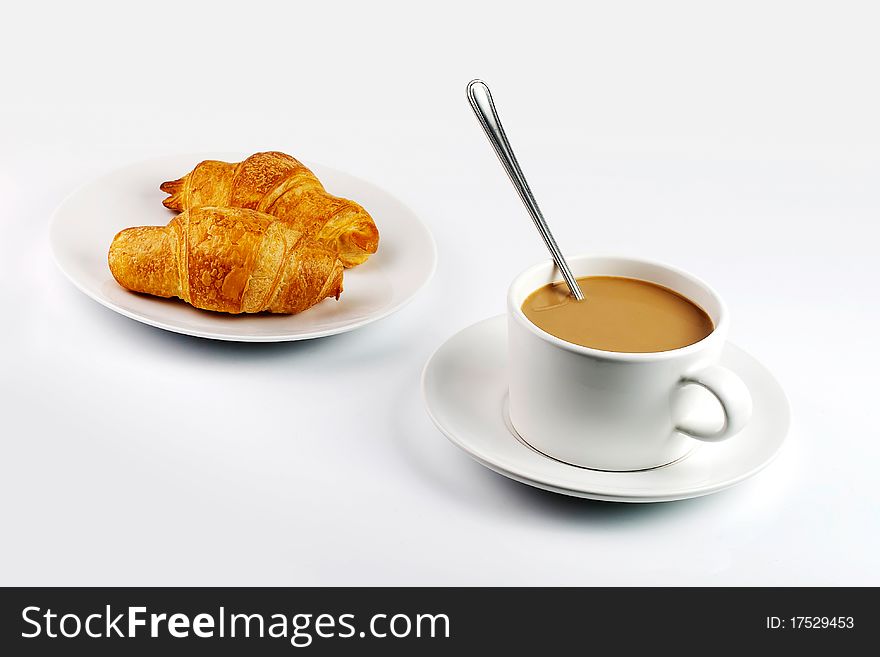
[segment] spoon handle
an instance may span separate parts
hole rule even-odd
[[[577,281],[557,244],[520,168],[500,121],[488,87],[482,80],[474,79],[467,85],[467,97],[472,108],[496,153],[546,245],[557,267],[560,271],[573,296],[579,301],[585,299]]]

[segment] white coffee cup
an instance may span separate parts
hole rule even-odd
[[[526,298],[540,287],[562,279],[551,261],[527,269],[514,280],[508,292],[509,369],[509,418],[517,433],[535,449],[560,461],[587,468],[612,471],[631,471],[657,467],[679,460],[701,441],[719,441],[732,437],[744,427],[751,416],[752,402],[747,387],[737,375],[718,364],[728,331],[728,313],[722,300],[710,286],[691,274],[660,263],[623,257],[579,256],[568,259],[575,276],[619,276],[645,280],[668,287],[699,305],[710,315],[716,329],[697,343],[674,350],[648,353],[624,353],[599,350],[569,343],[539,328],[527,319],[521,308]],[[716,427],[699,426],[692,417],[699,402],[693,386],[705,387],[720,403]]]

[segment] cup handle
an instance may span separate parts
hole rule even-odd
[[[752,415],[752,398],[744,382],[733,372],[719,365],[712,365],[684,376],[680,381],[679,385],[695,384],[701,386],[715,396],[721,405],[724,415],[724,423],[720,430],[712,432],[680,425],[676,426],[676,430],[692,438],[709,442],[715,442],[728,439],[744,428]]]

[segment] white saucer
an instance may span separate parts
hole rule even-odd
[[[114,281],[107,264],[107,251],[114,235],[127,226],[164,225],[175,215],[161,205],[166,195],[158,189],[161,182],[182,176],[205,158],[235,162],[244,159],[245,154],[198,154],[168,156],[134,164],[95,180],[71,194],[56,211],[50,227],[50,242],[56,263],[77,288],[106,307],[135,320],[170,331],[206,338],[253,342],[288,341],[315,338],[348,331],[380,319],[403,307],[429,281],[436,267],[436,246],[427,228],[409,208],[381,188],[341,171],[309,163],[310,167],[331,193],[357,200],[373,215],[380,232],[379,250],[364,264],[344,272],[344,292],[339,300],[328,299],[298,315],[231,315],[198,310],[179,300],[158,298],[128,292]]]
[[[440,430],[455,444],[485,466],[520,482],[562,494],[607,501],[632,502],[670,501],[706,495],[732,486],[755,474],[769,464],[781,449],[788,431],[790,420],[789,406],[784,392],[771,374],[753,357],[730,343],[726,345],[721,362],[744,379],[752,395],[754,404],[753,415],[746,429],[729,440],[719,443],[701,443],[687,456],[667,466],[636,472],[606,472],[577,467],[550,458],[530,447],[513,434],[506,421],[505,410],[507,391],[507,319],[502,315],[479,322],[459,332],[438,348],[428,361],[422,374],[422,389],[429,416]]]

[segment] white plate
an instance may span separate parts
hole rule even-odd
[[[349,331],[387,316],[405,305],[430,279],[436,267],[436,248],[431,234],[410,209],[379,187],[343,172],[323,166],[307,164],[331,193],[358,201],[371,213],[380,231],[379,250],[364,264],[344,272],[344,291],[339,301],[328,299],[298,315],[231,315],[198,310],[179,300],[158,298],[128,292],[114,281],[107,264],[107,251],[116,232],[129,226],[166,224],[175,215],[161,204],[166,195],[158,189],[160,184],[189,172],[198,163],[206,159],[241,161],[246,154],[181,154],[150,160],[119,169],[90,183],[70,195],[55,212],[50,227],[50,240],[55,259],[62,272],[83,292],[108,308],[138,321],[170,331],[212,339],[261,342],[309,339]]]
[[[701,443],[686,457],[666,466],[638,472],[603,472],[566,464],[548,457],[530,447],[515,435],[506,420],[505,406],[507,393],[507,319],[502,315],[475,324],[454,335],[431,356],[423,371],[422,390],[429,415],[438,428],[455,444],[485,466],[520,482],[562,494],[608,501],[631,502],[657,502],[697,497],[725,489],[755,474],[771,462],[783,445],[789,428],[790,414],[786,396],[772,375],[750,355],[729,343],[725,347],[721,363],[740,376],[748,386],[754,401],[753,417],[741,433],[722,443]]]

